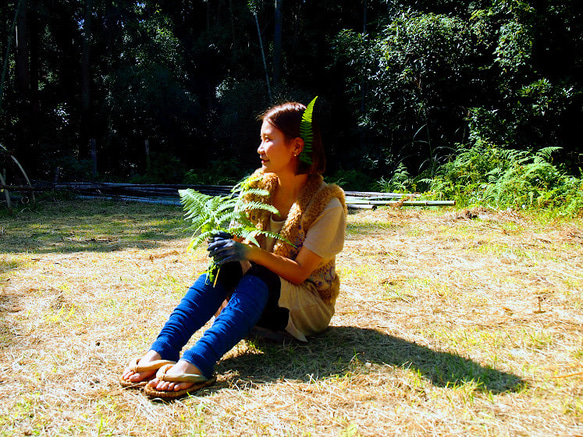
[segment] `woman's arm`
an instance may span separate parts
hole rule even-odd
[[[283,278],[295,284],[299,284],[306,280],[316,268],[323,257],[321,257],[305,247],[301,248],[295,260],[290,259],[264,250],[258,247],[224,238],[215,238],[208,246],[209,253],[214,259],[219,266],[228,262],[241,261],[247,260],[262,265]]]
[[[264,250],[255,246],[250,246],[246,256],[247,260],[262,265],[283,278],[295,284],[299,284],[305,281],[319,265],[323,257],[321,257],[305,247],[301,248],[295,260],[290,259]]]
[[[341,250],[344,242],[344,231],[346,224],[346,218],[341,204],[336,201],[332,208],[327,209],[312,225],[297,256],[294,260],[266,251],[256,246],[224,238],[219,238],[210,243],[208,249],[217,264],[221,265],[228,262],[248,260],[264,266],[281,277],[295,284],[299,284],[305,281],[319,265],[324,257],[333,256]],[[313,248],[324,256],[318,255],[309,248]]]

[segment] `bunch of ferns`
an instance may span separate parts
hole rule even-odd
[[[191,251],[196,250],[199,246],[220,232],[225,232],[246,242],[259,246],[256,236],[260,235],[280,239],[280,235],[258,229],[249,218],[249,212],[256,210],[264,210],[274,214],[278,214],[278,209],[268,203],[253,201],[244,201],[245,194],[268,198],[269,191],[250,187],[251,182],[258,176],[250,176],[237,184],[227,196],[213,196],[204,194],[192,189],[178,190],[185,213],[185,219],[190,222],[189,228],[194,233],[187,250]],[[210,280],[216,269],[216,265],[211,257],[207,271]]]

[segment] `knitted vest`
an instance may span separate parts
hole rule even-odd
[[[344,193],[340,187],[334,184],[323,184],[322,176],[318,174],[311,174],[297,199],[290,209],[279,235],[286,241],[276,240],[273,250],[274,253],[291,259],[295,259],[303,245],[306,235],[314,221],[320,216],[330,201],[334,197],[338,198],[346,215],[347,211]],[[339,293],[340,282],[335,270],[335,257],[327,263],[314,271],[306,281],[313,284],[324,302],[330,303],[335,301]],[[252,183],[253,188],[260,188],[269,192],[270,198],[274,195],[277,185],[277,175],[266,173],[259,179]],[[270,225],[270,212],[261,210],[250,211],[250,219],[260,230],[268,230]],[[268,202],[267,198],[250,195],[246,195],[244,200]],[[258,240],[263,248],[265,244],[265,236],[259,236]],[[255,174],[261,174],[259,170]]]

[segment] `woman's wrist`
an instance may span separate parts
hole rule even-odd
[[[252,245],[248,245],[247,253],[246,255],[246,259],[251,262],[257,262],[259,257],[262,250],[262,249],[256,246]]]

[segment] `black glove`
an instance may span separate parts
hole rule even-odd
[[[213,242],[209,243],[208,248],[209,254],[218,266],[231,262],[246,260],[250,248],[248,245],[234,241],[235,240],[216,237]]]
[[[225,231],[217,231],[212,234],[211,241],[209,242],[213,242],[222,239],[232,239],[233,237],[234,236]]]

